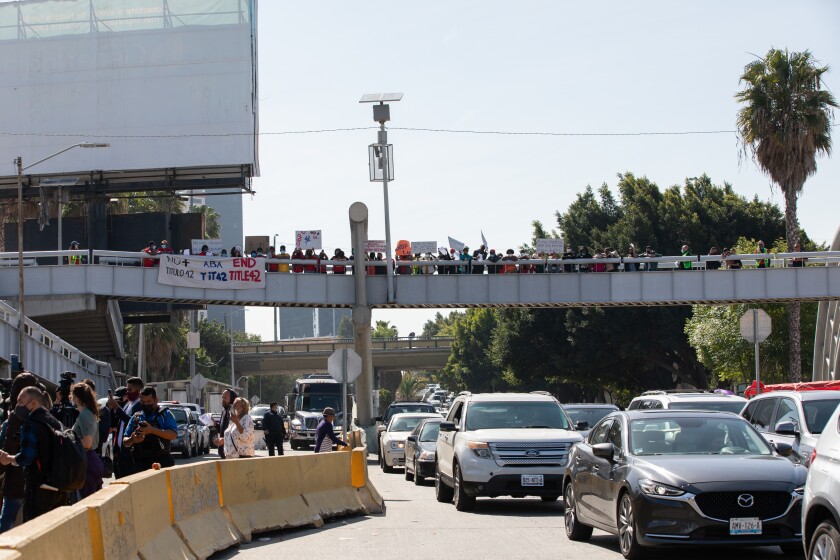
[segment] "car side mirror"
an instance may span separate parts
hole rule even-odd
[[[791,456],[793,453],[793,449],[792,445],[782,442],[774,442],[773,446],[775,450],[780,456],[787,457]]]
[[[439,432],[453,432],[457,431],[457,426],[452,422],[443,421],[440,424]]]
[[[383,418],[382,416],[378,416],[373,419],[377,422],[383,422]]]
[[[774,432],[780,435],[797,436],[801,435],[796,426],[794,422],[790,421],[781,421],[776,424]]]
[[[589,429],[589,425],[588,421],[578,421],[575,425],[575,430],[580,431],[586,430]]]
[[[410,435],[407,437],[407,441],[414,443],[417,443],[417,436],[415,435]]]
[[[594,444],[592,447],[593,456],[594,455],[599,458],[605,459],[611,462],[614,458],[615,450],[614,444],[610,443],[601,443],[599,444]]]
[[[380,433],[385,431],[386,427],[384,424],[379,424],[381,425],[377,425],[376,430],[377,428],[377,433]]]

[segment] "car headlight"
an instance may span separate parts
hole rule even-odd
[[[659,483],[649,479],[642,479],[638,482],[643,493],[653,496],[673,497],[682,495],[686,492],[672,486]]]
[[[481,458],[491,458],[491,453],[489,444],[485,442],[467,441],[466,444],[467,448],[471,449],[475,455]]]
[[[424,461],[433,461],[435,458],[435,452],[433,451],[422,451],[419,456],[419,460]]]
[[[405,441],[392,441],[388,444],[392,450],[397,450],[404,449],[405,445]]]

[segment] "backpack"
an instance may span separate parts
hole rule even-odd
[[[46,427],[48,436],[49,460],[46,469],[38,462],[39,469],[44,473],[45,483],[63,492],[70,492],[79,490],[84,486],[85,482],[88,462],[86,453],[81,444],[71,430],[55,430],[46,420],[32,419],[32,421]]]

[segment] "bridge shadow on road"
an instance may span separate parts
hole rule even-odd
[[[646,549],[645,560],[672,560],[676,558],[683,560],[708,560],[712,557],[716,560],[757,560],[784,556],[778,547],[695,547],[688,548],[652,548]],[[587,545],[596,547],[605,552],[615,552],[617,558],[621,558],[618,539],[616,536],[599,532],[593,535]],[[563,534],[563,542],[569,543]]]

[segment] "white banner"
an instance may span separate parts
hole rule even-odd
[[[365,248],[364,250],[366,254],[371,252],[378,253],[386,253],[386,240],[367,240],[365,243]]]
[[[221,239],[191,239],[191,254],[195,255],[201,252],[202,246],[207,245],[211,254],[214,255],[219,255],[224,247]]]
[[[157,281],[161,284],[184,287],[219,289],[265,289],[265,259],[248,257],[236,258],[188,257],[180,255],[161,255]]]
[[[321,240],[321,230],[314,230],[302,231],[298,230],[296,233],[296,246],[304,250],[309,249],[322,249]]]
[[[435,253],[437,248],[436,241],[416,241],[411,243],[412,252],[415,254]]]
[[[457,240],[451,237],[448,237],[450,248],[453,248],[460,253],[463,249],[465,245],[464,243]]]
[[[565,250],[564,241],[562,238],[540,238],[536,240],[536,247],[537,253],[542,253],[545,255],[549,255],[553,253],[557,254],[558,256],[563,254]]]

